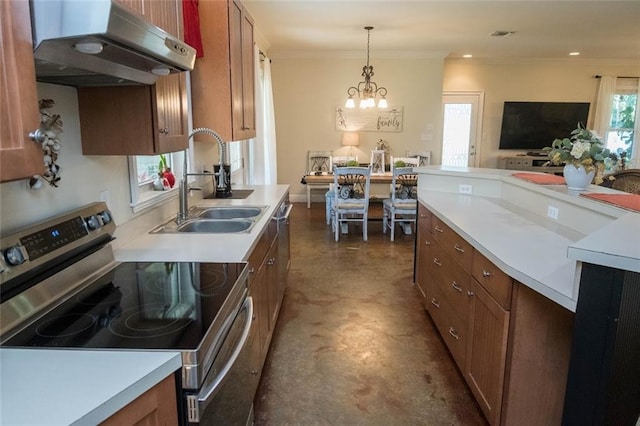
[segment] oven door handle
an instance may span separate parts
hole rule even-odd
[[[223,367],[207,389],[202,390],[206,392],[205,394],[191,395],[187,396],[188,402],[188,416],[190,422],[200,422],[200,414],[204,411],[233,366],[238,358],[249,337],[254,310],[252,297],[247,297],[244,302],[240,312],[246,308],[247,312],[245,316],[247,320],[238,343],[232,353],[224,367]],[[196,400],[198,404],[193,404]]]

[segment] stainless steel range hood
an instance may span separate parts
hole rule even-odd
[[[40,82],[77,86],[152,85],[162,75],[192,70],[195,62],[195,49],[158,27],[148,22],[141,16],[127,7],[110,0],[31,0],[31,8],[36,78]]]

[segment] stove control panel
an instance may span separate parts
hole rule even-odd
[[[97,202],[53,219],[48,220],[25,229],[15,234],[0,239],[0,283],[10,280],[43,264],[93,241],[99,238],[104,238],[105,234],[112,235],[115,230],[115,224],[105,203]]]

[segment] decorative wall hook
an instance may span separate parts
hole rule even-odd
[[[42,181],[46,181],[50,185],[54,187],[58,187],[61,169],[57,162],[61,148],[61,144],[60,135],[63,131],[63,123],[59,114],[51,114],[49,110],[52,108],[55,103],[52,99],[42,99],[39,101],[40,119],[40,129],[44,136],[41,142],[43,150],[43,156],[45,171],[43,175],[34,175],[29,181],[29,187],[32,189],[40,189],[42,186]]]

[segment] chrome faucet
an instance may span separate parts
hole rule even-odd
[[[225,191],[227,186],[224,163],[226,156],[226,144],[219,134],[213,130],[208,128],[197,128],[192,130],[188,137],[188,141],[197,134],[204,133],[214,137],[218,144],[219,150],[219,172],[215,173],[187,173],[187,161],[188,149],[185,149],[184,156],[183,175],[179,185],[179,210],[176,221],[179,223],[188,218],[188,197],[190,190],[195,188],[189,188],[187,180],[189,176],[206,176],[215,175],[217,179],[216,191]]]

